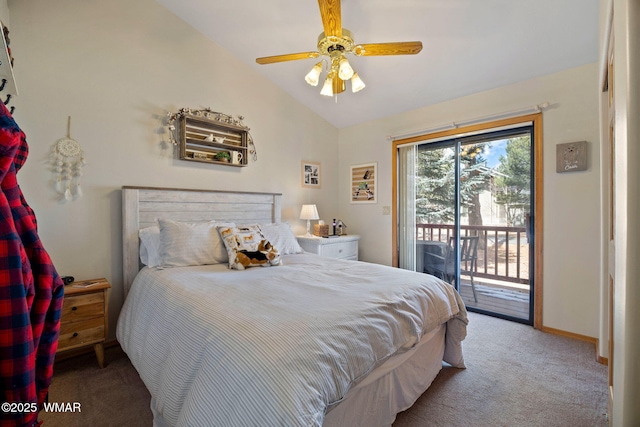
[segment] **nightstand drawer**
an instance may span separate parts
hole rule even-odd
[[[358,260],[358,241],[361,236],[355,235],[344,235],[337,237],[325,238],[301,236],[297,236],[297,240],[304,251],[317,254],[325,257],[354,260]]]
[[[343,242],[332,244],[327,244],[322,246],[321,251],[321,255],[334,258],[357,258],[358,248],[358,241],[351,241],[349,242]]]
[[[103,319],[104,317],[104,309],[105,305],[103,292],[95,293],[73,296],[69,296],[65,298],[63,306],[61,323],[63,324],[95,318],[97,317]]]
[[[60,333],[58,341],[58,353],[86,346],[92,345],[98,361],[98,364],[102,369],[105,365],[103,343],[108,335],[108,294],[111,286],[107,280],[103,278],[80,281],[65,286],[65,293],[60,324]]]
[[[59,351],[103,341],[105,338],[105,321],[103,316],[88,320],[61,324],[58,346]]]

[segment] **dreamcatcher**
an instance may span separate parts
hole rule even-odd
[[[53,146],[52,158],[54,177],[54,183],[56,192],[62,195],[64,200],[70,201],[83,195],[80,185],[80,178],[82,174],[82,168],[85,164],[84,152],[78,142],[71,138],[70,130],[71,124],[71,117],[68,117],[68,122],[67,137],[59,139]]]

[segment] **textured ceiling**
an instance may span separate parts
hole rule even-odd
[[[590,63],[598,61],[598,0],[342,0],[342,26],[352,31],[356,43],[371,43],[420,40],[424,48],[418,55],[367,57],[348,56],[351,64],[368,86],[354,95],[349,88],[337,98],[320,96],[321,85],[312,88],[304,80],[304,76],[319,59],[309,59],[266,65],[257,65],[255,59],[259,57],[316,50],[317,37],[323,31],[317,0],[156,0],[206,36],[232,53],[302,103],[338,128],[345,127]]]

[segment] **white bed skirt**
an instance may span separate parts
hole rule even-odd
[[[349,391],[343,400],[329,409],[324,419],[323,426],[330,427],[358,426],[367,427],[376,427],[391,426],[398,413],[409,408],[425,392],[442,368],[445,341],[446,323],[440,327],[425,335],[417,345],[408,351],[390,358]],[[151,409],[154,416],[153,427],[170,427],[155,409],[155,399],[151,398]]]
[[[331,427],[358,426],[366,427],[375,426],[391,426],[398,413],[409,408],[427,389],[442,368],[442,362],[444,350],[444,337],[446,329],[446,324],[422,337],[421,341],[413,348],[408,351],[389,359],[349,391],[341,402],[328,410],[325,416],[323,426]]]

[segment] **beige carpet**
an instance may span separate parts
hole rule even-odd
[[[607,427],[607,367],[595,362],[596,352],[592,344],[543,333],[526,326],[486,316],[471,313],[468,335],[464,345],[467,370],[461,370],[445,367],[425,394],[408,410],[398,415],[393,427],[417,427],[430,426],[453,427],[494,427],[498,426],[513,427]],[[99,370],[94,355],[84,355],[57,363],[50,392],[50,402],[80,402],[81,413],[42,413],[40,419],[45,421],[44,427],[103,426],[152,426],[152,419],[149,404],[149,394],[124,353],[117,346],[106,350],[107,367]]]

